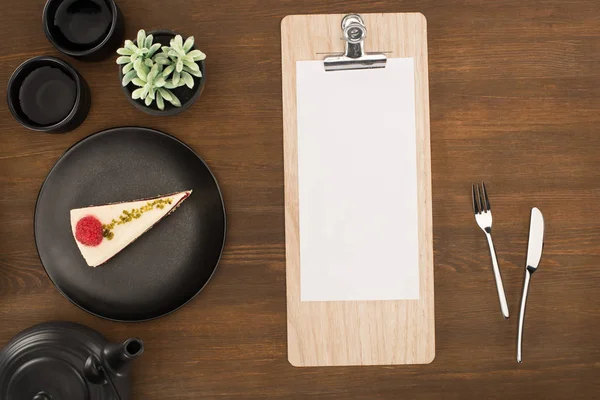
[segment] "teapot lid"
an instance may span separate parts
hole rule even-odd
[[[94,385],[87,382],[83,374],[83,366],[90,354],[100,354],[107,341],[101,334],[82,325],[65,322],[50,322],[37,325],[18,334],[0,353],[0,398],[8,400],[66,400],[71,399],[94,400],[108,400],[112,398],[111,389],[105,385]]]

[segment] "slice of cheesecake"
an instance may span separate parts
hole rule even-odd
[[[88,266],[95,267],[104,263],[137,239],[162,219],[171,213],[186,199],[191,195],[192,190],[147,199],[74,209],[70,211],[71,227],[77,245]]]

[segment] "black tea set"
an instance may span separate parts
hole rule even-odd
[[[49,172],[39,192],[34,215],[34,239],[41,263],[53,284],[71,302],[91,314],[115,321],[146,321],[160,317],[181,308],[202,290],[215,272],[225,244],[226,222],[224,202],[216,179],[202,158],[183,142],[168,134],[143,127],[118,127],[90,135],[68,149]],[[194,37],[185,38],[171,30],[139,31],[135,40],[124,40],[124,16],[114,0],[47,0],[43,13],[44,32],[51,43],[64,54],[82,61],[97,61],[115,56],[122,88],[132,105],[150,115],[171,116],[188,109],[201,95],[205,82],[205,54],[195,47]],[[143,342],[136,338],[112,345],[99,333],[85,326],[69,322],[45,322],[21,332],[0,351],[0,399],[17,400],[87,399],[92,400],[130,400],[129,363],[144,352]],[[83,76],[66,61],[50,56],[37,56],[26,61],[15,70],[8,83],[7,100],[10,111],[22,126],[39,132],[64,133],[76,129],[85,119],[91,107],[90,89]],[[139,229],[134,236],[133,223],[118,225],[123,239],[129,234],[128,243],[116,249],[104,266],[96,268],[87,266],[77,246],[80,222],[92,218],[88,216],[73,224],[73,211],[79,208],[124,212],[121,208],[138,203],[156,223],[169,213],[151,207],[157,202],[170,202],[176,192],[184,192],[189,199],[183,204],[172,204],[178,211],[158,228]],[[106,249],[118,247],[98,220],[98,234]],[[119,252],[134,241],[130,251]]]
[[[54,133],[62,133],[74,130],[85,120],[91,105],[90,89],[82,75],[67,62],[52,56],[38,56],[26,61],[17,68],[9,80],[7,98],[10,111],[19,123],[32,130]],[[141,42],[139,32],[137,44],[128,39],[118,53],[126,58],[135,55],[141,62],[127,70],[128,66],[119,69],[119,79],[125,83],[124,76],[136,72],[138,78],[147,76],[149,72],[138,72],[145,66],[144,61],[154,58],[160,61],[155,63],[160,76],[165,78],[165,86],[155,87],[156,94],[151,91],[149,97],[153,102],[143,102],[144,98],[132,96],[138,85],[142,88],[148,85],[148,81],[141,82],[128,80],[123,89],[131,103],[140,110],[152,115],[175,115],[189,108],[201,95],[205,81],[205,55],[194,47],[192,37],[185,41],[190,46],[185,50],[181,36],[173,30],[155,30],[143,35]],[[124,17],[114,0],[48,0],[43,11],[43,27],[48,40],[62,53],[82,61],[100,61],[112,56],[124,37]],[[154,41],[154,54],[147,54]],[[181,40],[181,48],[177,48],[176,40]],[[165,93],[167,103],[160,93]],[[153,66],[148,62],[146,67]],[[175,99],[170,103],[173,94]]]

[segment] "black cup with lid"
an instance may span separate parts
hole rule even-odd
[[[53,133],[67,132],[75,129],[85,120],[91,105],[91,97],[89,88],[83,77],[72,67],[64,61],[54,57],[46,56],[39,56],[26,61],[15,70],[8,83],[7,98],[9,109],[17,121],[27,128],[38,131]]]
[[[114,0],[48,0],[43,11],[43,20],[44,32],[52,44],[60,51],[75,58],[92,61],[106,58],[112,54],[123,40],[124,36],[124,18]]]

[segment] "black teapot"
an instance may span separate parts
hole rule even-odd
[[[85,326],[67,322],[49,322],[34,326],[22,332],[12,339],[0,353],[0,400],[129,400],[131,396],[129,377],[130,362],[143,353],[143,342],[138,339],[129,339],[119,344],[110,343],[99,333]]]

